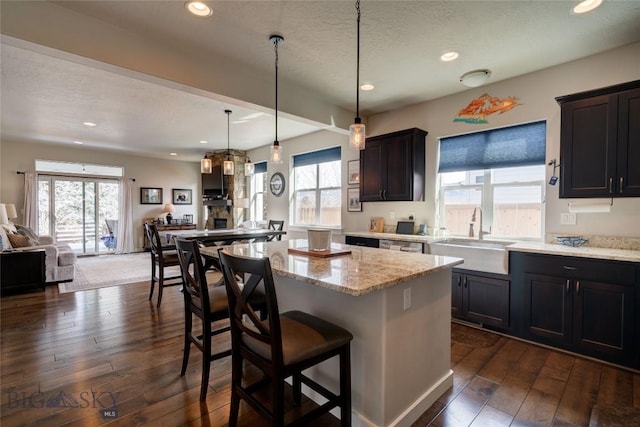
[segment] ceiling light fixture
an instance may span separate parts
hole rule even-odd
[[[191,13],[196,16],[201,17],[207,17],[212,15],[212,9],[205,3],[201,1],[192,1],[194,0],[185,2],[185,8]]]
[[[82,141],[74,141],[74,143],[80,145],[84,144],[84,142]]]
[[[177,156],[177,153],[176,152],[172,152],[171,151],[170,156]]]
[[[227,114],[227,126],[228,130],[227,141],[228,142],[227,147],[227,151],[226,153],[227,157],[223,164],[223,171],[224,175],[230,175],[228,176],[234,175],[235,171],[234,163],[230,151],[230,135],[230,115],[232,111],[227,109],[223,111]]]
[[[359,81],[360,59],[360,20],[361,16],[360,9],[360,0],[356,0],[357,22],[357,73],[356,96],[356,116],[353,123],[350,127],[350,147],[361,150],[365,148],[365,126],[361,121],[359,114],[359,96],[360,86]]]
[[[373,84],[369,83],[365,83],[360,86],[360,88],[361,90],[366,91],[370,91],[374,89],[375,87]]]
[[[205,155],[205,156],[201,161],[201,173],[204,174],[211,174],[212,172],[212,160]]]
[[[584,0],[577,5],[572,9],[572,13],[576,14],[580,14],[589,12],[600,6],[602,2],[602,0]]]
[[[464,85],[468,87],[477,87],[483,85],[489,79],[491,75],[491,71],[487,69],[478,69],[466,73],[461,76],[459,80]]]
[[[88,127],[95,127],[96,125],[96,123],[87,121],[83,122],[82,124]]]
[[[270,162],[280,164],[283,162],[282,155],[282,149],[279,144],[278,137],[278,59],[279,61],[278,52],[278,45],[284,41],[283,37],[279,35],[271,35],[269,39],[274,46],[275,56],[275,139],[273,144],[270,150]]]
[[[459,57],[459,53],[454,51],[450,51],[442,54],[440,58],[442,60],[440,61],[447,62],[452,61],[458,58]]]
[[[198,141],[202,144],[207,144],[208,142],[209,141],[203,140]]]
[[[244,172],[245,176],[249,176],[254,175],[255,171],[255,164],[251,162],[250,158],[247,155],[247,159],[244,165]]]

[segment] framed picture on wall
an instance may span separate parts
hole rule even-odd
[[[163,204],[163,188],[158,188],[140,187],[140,204]]]
[[[359,160],[348,161],[348,184],[351,185],[356,185],[360,183],[360,173],[359,167],[360,169],[360,164]]]
[[[192,205],[192,189],[172,189],[172,199],[174,205]]]
[[[347,194],[347,212],[362,212],[362,205],[359,199],[359,188],[349,188]]]

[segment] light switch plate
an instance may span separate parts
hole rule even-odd
[[[576,225],[576,214],[574,213],[561,213],[561,224],[564,225]]]

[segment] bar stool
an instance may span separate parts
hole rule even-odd
[[[327,399],[326,403],[302,415],[290,424],[303,425],[336,407],[340,408],[342,426],[351,426],[350,343],[354,335],[341,327],[301,311],[291,311],[279,314],[271,266],[268,258],[250,258],[233,255],[221,248],[219,256],[229,301],[232,344],[232,376],[229,427],[235,427],[237,423],[240,399],[243,399],[273,426],[284,427],[285,410],[284,402],[285,378],[292,377],[294,403],[297,407],[301,401],[301,384],[304,384]],[[303,374],[302,371],[335,356],[339,356],[340,391],[338,396]],[[259,289],[263,289],[266,299],[267,320],[260,320],[247,301]],[[249,384],[243,384],[245,362],[249,362],[261,371],[265,376]],[[258,400],[254,392],[266,383],[270,384],[271,405],[265,405]],[[244,277],[244,284],[240,284],[237,279],[239,275]]]
[[[156,280],[158,283],[158,297],[157,306],[160,307],[163,294],[163,288],[169,286],[182,285],[182,275],[165,277],[165,268],[175,266],[179,266],[179,262],[173,245],[163,245],[158,232],[157,228],[155,224],[145,224],[144,226],[150,246],[152,272],[151,273],[151,284],[149,298],[150,301],[152,298]]]

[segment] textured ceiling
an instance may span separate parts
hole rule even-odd
[[[361,82],[372,82],[376,88],[371,92],[361,92],[361,116],[378,113],[460,92],[467,89],[457,81],[464,72],[479,68],[492,69],[492,83],[640,41],[640,1],[605,1],[600,8],[583,16],[569,13],[576,1],[365,1],[361,2]],[[225,108],[233,109],[232,121],[249,116],[258,118],[231,127],[232,148],[248,149],[271,143],[274,133],[272,105],[258,104],[249,99],[231,99],[158,79],[119,71],[116,67],[101,67],[89,61],[84,63],[4,37],[2,48],[2,137],[63,143],[79,139],[91,146],[165,155],[176,150],[182,159],[197,159],[207,150],[225,148],[227,139]],[[211,18],[195,18],[186,12],[183,1],[61,1],[47,6],[65,10],[69,20],[97,19],[134,38],[218,65],[233,69],[239,83],[249,71],[264,74],[268,92],[272,93],[274,51],[267,41],[270,34],[281,33],[286,39],[280,50],[280,79],[288,85],[317,95],[298,102],[323,101],[352,112],[355,108],[355,9],[353,1],[230,1],[210,2],[215,12]],[[297,121],[291,109],[279,126],[280,141],[322,128],[307,116]],[[2,30],[15,16],[12,2],[2,1]],[[78,128],[77,123],[87,119],[88,111],[101,118],[100,126],[92,129]],[[449,63],[439,61],[440,54],[451,49],[461,52],[459,60]],[[197,142],[202,138],[210,141],[206,148]],[[34,11],[44,2],[30,2]],[[72,38],[82,38],[82,34],[68,34]]]

